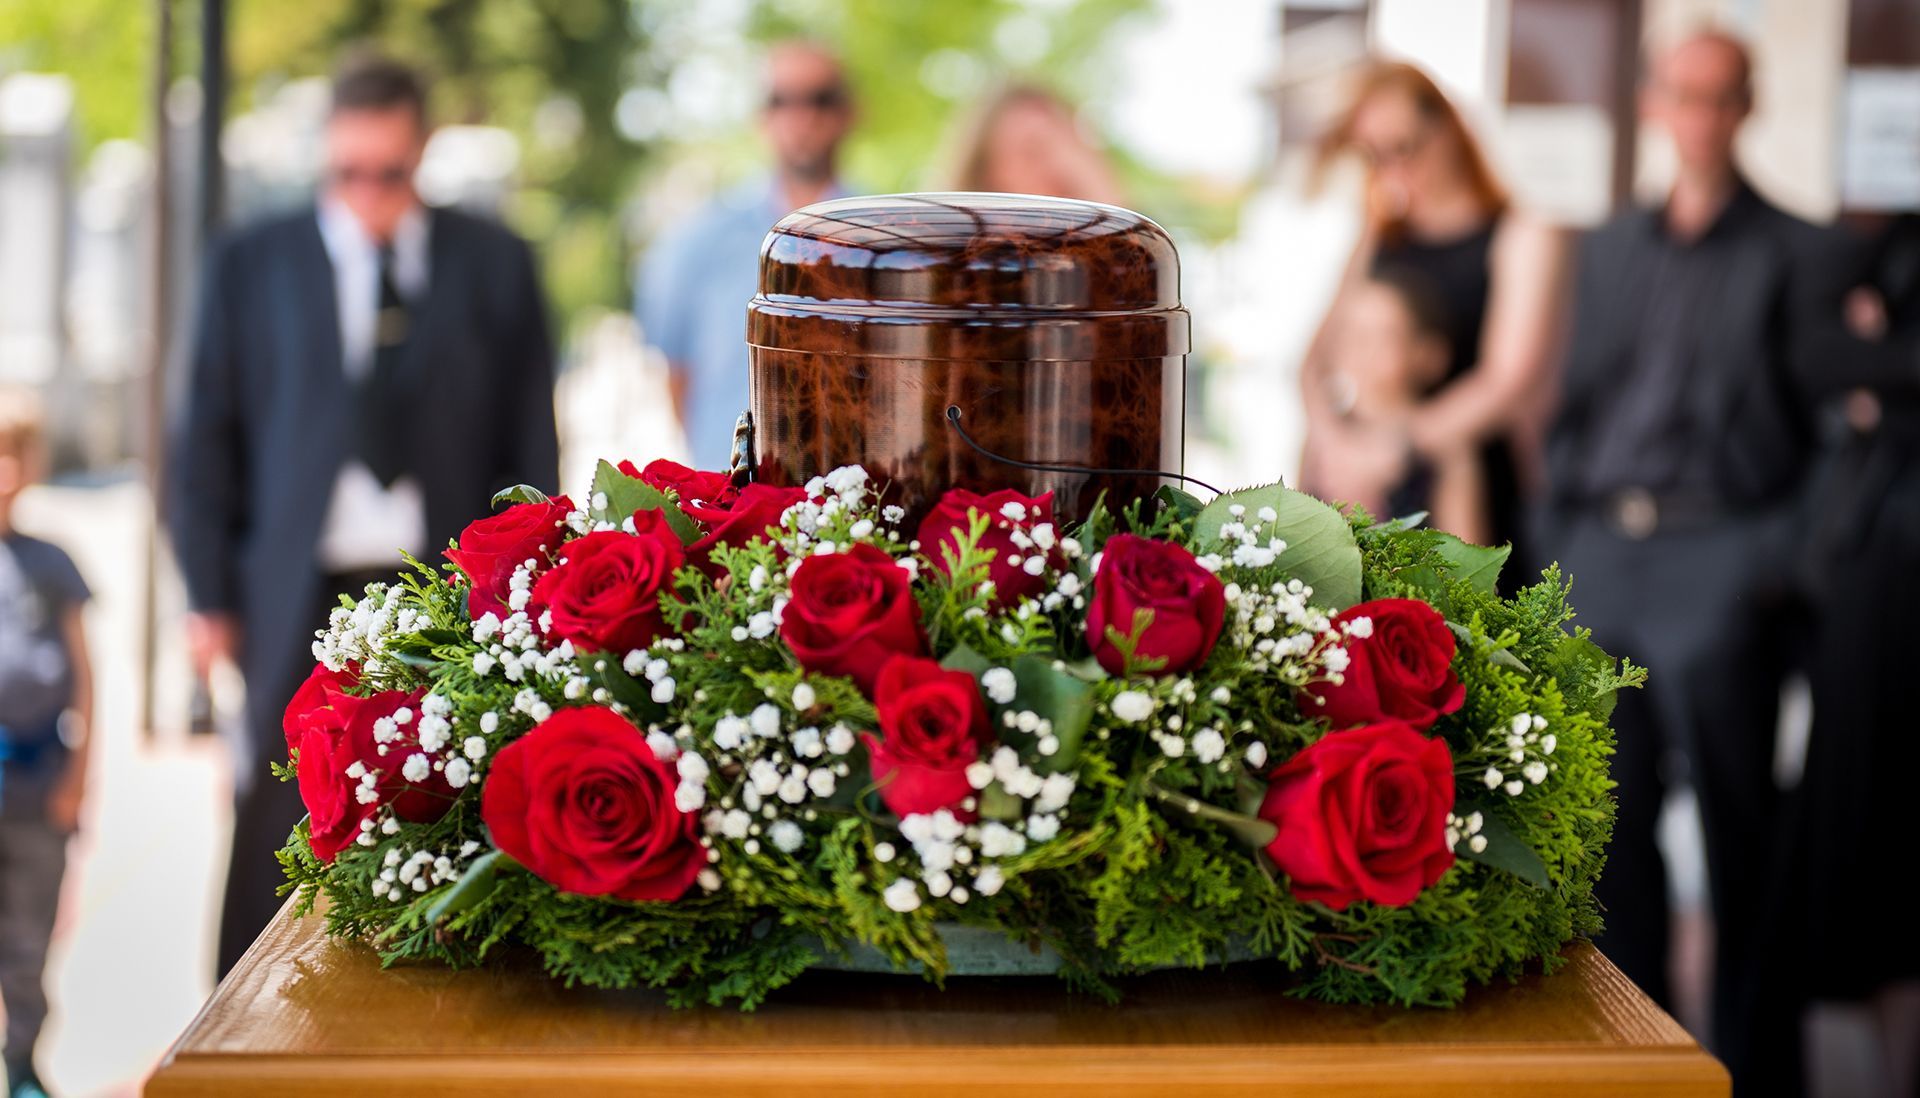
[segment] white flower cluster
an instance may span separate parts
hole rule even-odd
[[[655,653],[653,649],[674,654],[685,650],[685,641],[679,638],[657,638],[649,648],[629,651],[621,662],[622,670],[630,676],[644,681],[653,702],[662,706],[670,703],[677,694],[677,684],[671,673],[671,665],[666,658]],[[594,691],[593,701],[604,704],[608,701],[603,688]],[[616,712],[624,712],[625,706],[617,702],[610,705]],[[604,660],[595,663],[595,671],[605,671]]]
[[[1482,776],[1483,783],[1488,790],[1502,789],[1509,796],[1518,796],[1530,785],[1541,785],[1558,766],[1550,758],[1557,746],[1557,736],[1546,731],[1548,722],[1542,715],[1522,713],[1514,716],[1507,725],[1490,731],[1489,738],[1501,742],[1500,752],[1514,769],[1510,772],[1501,766],[1489,766]]]
[[[1330,616],[1310,605],[1313,590],[1296,579],[1272,582],[1264,587],[1246,587],[1231,580],[1224,585],[1228,612],[1222,640],[1246,653],[1252,670],[1268,672],[1289,685],[1304,685],[1323,672],[1336,677],[1345,669],[1347,654],[1338,644]]]
[[[419,715],[409,706],[398,707],[392,714],[376,719],[372,727],[376,751],[381,758],[400,755],[399,774],[415,786],[427,782],[435,772],[442,775],[448,787],[456,791],[478,781],[478,771],[490,749],[483,735],[473,735],[455,743],[454,726],[459,718],[453,714],[451,701],[438,693],[428,693],[422,698]],[[356,782],[355,799],[364,806],[380,801],[380,781],[388,771],[387,767],[370,767],[357,758],[346,766],[343,774]],[[365,847],[376,845],[375,831],[389,836],[398,832],[400,824],[389,808],[382,806],[375,816],[362,820],[356,842]],[[489,732],[497,726],[497,714],[489,712],[481,718],[482,729]]]
[[[790,722],[788,712],[772,702],[759,705],[745,717],[728,712],[715,723],[710,739],[718,754],[711,762],[697,756],[680,756],[680,781],[675,800],[687,812],[707,805],[706,782],[715,770],[734,777],[729,791],[718,798],[702,819],[707,835],[741,842],[748,855],[758,853],[763,838],[781,853],[795,853],[805,842],[801,823],[815,821],[818,812],[808,802],[832,797],[852,769],[847,759],[858,743],[852,730],[837,722],[828,729]],[[796,685],[790,699],[794,713],[804,715],[816,702],[814,689],[804,682]]]
[[[975,895],[992,897],[1002,889],[1006,879],[1004,870],[990,859],[1015,857],[1025,852],[1029,841],[1044,842],[1057,835],[1058,819],[1055,815],[1035,816],[1011,826],[999,821],[964,823],[947,808],[932,813],[907,816],[900,821],[900,833],[912,848],[919,865],[919,878],[902,874],[883,890],[883,899],[890,909],[904,913],[916,910],[923,904],[922,888],[926,896],[964,905]],[[876,843],[873,856],[882,863],[891,863],[898,855],[892,844]],[[1034,828],[1036,820],[1048,821],[1044,828]]]
[[[1475,854],[1483,853],[1487,849],[1488,841],[1482,831],[1485,819],[1480,811],[1475,811],[1464,817],[1449,813],[1445,835],[1446,846],[1450,852],[1454,851],[1462,839],[1466,840],[1471,851]]]
[[[416,783],[426,780],[429,771],[440,772],[450,788],[457,791],[477,780],[477,772],[490,750],[484,735],[470,735],[456,740],[455,726],[459,719],[454,713],[450,700],[436,693],[429,693],[423,697],[415,735],[420,752],[408,757],[403,767],[403,776]],[[492,727],[497,727],[497,716],[489,712],[481,720],[483,730],[489,726],[488,716],[494,718]],[[380,726],[376,723],[375,732],[379,736]]]
[[[509,615],[503,620],[490,610],[472,623],[472,640],[488,647],[473,656],[473,671],[484,678],[497,670],[510,682],[524,681],[531,674],[547,680],[579,678],[584,691],[587,682],[572,663],[575,653],[570,643],[565,642],[551,650],[543,650],[542,641],[550,622],[549,614],[544,611],[538,621],[529,618],[526,608],[537,560],[529,559],[516,568],[510,580]]]
[[[1233,729],[1223,722],[1203,723],[1190,720],[1179,711],[1198,702],[1197,688],[1191,678],[1184,677],[1152,685],[1152,689],[1128,688],[1115,695],[1108,705],[1115,719],[1123,723],[1146,725],[1145,733],[1169,759],[1190,756],[1203,765],[1217,766],[1224,774],[1234,766],[1227,756]],[[1242,750],[1248,765],[1257,770],[1264,766],[1268,756],[1265,744],[1254,740]],[[1231,701],[1231,691],[1224,684],[1211,691],[1210,701],[1219,707]],[[1242,731],[1252,731],[1252,721],[1242,723]]]
[[[1227,561],[1242,568],[1262,568],[1272,565],[1288,545],[1278,537],[1262,537],[1262,532],[1277,522],[1277,512],[1270,506],[1262,506],[1251,521],[1247,519],[1244,505],[1234,504],[1227,508],[1231,521],[1222,524],[1217,534],[1224,547],[1230,547],[1225,561],[1217,554],[1211,554],[1201,562],[1216,571]]]
[[[465,866],[481,849],[480,842],[468,840],[453,852],[420,849],[410,852],[400,846],[390,847],[382,857],[383,867],[371,884],[372,894],[377,898],[387,898],[398,904],[409,898],[409,893],[423,893],[440,884],[458,880]]]
[[[816,476],[804,486],[807,498],[787,509],[773,538],[790,556],[789,573],[807,556],[836,552],[850,542],[867,541],[882,533],[897,537],[897,525],[906,517],[903,509],[895,505],[874,509],[878,501],[867,472],[860,465],[842,466],[823,476]]]
[[[1021,856],[1031,843],[1044,843],[1057,837],[1077,782],[1071,772],[1040,774],[1024,764],[1013,746],[1001,745],[989,759],[970,764],[966,774],[970,786],[979,793],[993,785],[1024,802],[1021,817],[1009,823],[995,819],[965,824],[948,809],[901,819],[899,831],[913,849],[919,865],[919,884],[907,875],[896,880],[883,892],[885,902],[896,911],[913,911],[921,905],[921,885],[928,896],[965,904],[973,895],[992,896],[1004,885],[1004,872],[993,860]],[[1053,738],[1048,723],[1031,711],[1007,712],[1007,727],[1039,735],[1041,754],[1052,754],[1045,744]],[[889,843],[877,844],[874,855],[882,863],[891,862],[897,854]],[[962,801],[963,811],[978,807],[978,797]]]
[[[382,668],[384,641],[391,635],[414,632],[425,625],[414,608],[398,606],[404,590],[403,586],[375,583],[368,586],[352,608],[336,607],[330,613],[327,626],[317,632],[311,649],[315,659],[329,670],[338,673],[351,664],[359,664],[366,673],[378,673]]]

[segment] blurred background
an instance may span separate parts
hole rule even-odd
[[[1426,69],[1467,116],[1522,205],[1561,227],[1590,228],[1635,198],[1661,195],[1675,171],[1668,144],[1640,124],[1633,104],[1644,42],[1709,20],[1743,37],[1756,55],[1754,114],[1741,139],[1741,161],[1753,182],[1785,210],[1821,222],[1920,208],[1920,17],[1910,0],[985,0],[958,4],[853,0],[8,0],[0,4],[0,381],[37,388],[47,409],[52,475],[21,499],[18,525],[69,549],[96,593],[88,610],[99,695],[91,793],[71,864],[48,979],[54,1010],[39,1060],[51,1090],[74,1095],[130,1094],[207,995],[229,800],[221,738],[198,733],[235,718],[234,683],[197,691],[178,637],[184,597],[153,515],[162,405],[183,360],[196,269],[206,243],[223,228],[309,200],[319,178],[330,69],[344,47],[369,42],[430,72],[437,124],[417,181],[423,198],[497,215],[534,245],[555,322],[563,486],[577,486],[597,456],[686,458],[663,362],[632,315],[637,264],[654,239],[766,164],[758,127],[764,45],[800,33],[838,52],[857,111],[839,175],[851,191],[913,190],[941,183],[972,105],[1009,81],[1035,81],[1075,106],[1081,136],[1109,162],[1125,204],[1161,222],[1178,240],[1196,340],[1189,367],[1187,472],[1220,485],[1296,477],[1305,428],[1297,373],[1362,225],[1357,171],[1308,188],[1313,145],[1343,104],[1343,78],[1368,57],[1406,58]],[[1684,797],[1673,801],[1663,831],[1689,937],[1704,934],[1700,859]],[[1855,1034],[1841,1014],[1827,1036],[1834,1093],[1845,1093]],[[1682,1020],[1701,1026],[1698,976],[1676,990]]]

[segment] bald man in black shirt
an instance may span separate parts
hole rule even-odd
[[[1798,619],[1790,582],[1792,510],[1809,456],[1810,424],[1796,374],[1795,341],[1814,297],[1805,282],[1822,232],[1773,207],[1737,172],[1732,147],[1752,101],[1748,55],[1732,38],[1702,33],[1659,55],[1643,93],[1642,114],[1673,137],[1680,172],[1664,206],[1626,212],[1589,236],[1582,250],[1562,409],[1549,443],[1549,498],[1537,536],[1574,580],[1581,618],[1604,647],[1650,669],[1645,690],[1623,692],[1615,715],[1619,819],[1599,893],[1608,924],[1601,948],[1657,999],[1668,1002],[1669,899],[1655,828],[1668,782],[1684,775],[1700,801],[1716,930],[1712,1043],[1743,1092],[1766,1088],[1763,1059],[1797,1054],[1797,1037],[1760,1018],[1767,970],[1764,907],[1776,860],[1781,808],[1772,771],[1779,685],[1791,660]]]

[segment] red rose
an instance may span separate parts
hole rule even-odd
[[[575,507],[565,495],[542,503],[522,503],[468,525],[458,539],[457,547],[446,550],[444,555],[468,577],[471,587],[468,599],[469,615],[476,620],[491,611],[504,620],[511,612],[507,604],[511,578],[516,569],[530,558],[542,563],[566,536],[565,519]]]
[[[680,811],[675,802],[676,770],[653,753],[642,733],[620,715],[603,707],[565,708],[498,752],[482,790],[481,815],[498,847],[543,880],[566,892],[636,901],[671,901],[682,896],[706,864],[705,850],[698,841],[696,815]]]
[[[1454,637],[1441,615],[1425,602],[1409,599],[1382,599],[1356,605],[1333,617],[1336,627],[1367,619],[1371,629],[1347,635],[1348,664],[1339,683],[1319,682],[1301,690],[1300,706],[1308,717],[1326,716],[1334,729],[1387,720],[1401,720],[1424,732],[1440,716],[1458,710],[1464,702],[1464,688],[1451,666],[1456,646]]]
[[[344,695],[359,682],[358,667],[350,665],[338,672],[331,671],[323,664],[317,664],[289,702],[283,717],[283,730],[290,757],[310,729],[331,721],[334,696]]]
[[[736,547],[743,546],[777,526],[788,508],[806,499],[805,490],[798,488],[785,488],[759,483],[749,483],[726,506],[702,503],[682,505],[683,511],[704,525],[707,533],[687,549],[691,558],[704,562],[714,548],[721,546]]]
[[[1011,490],[1000,490],[984,496],[959,488],[948,490],[918,527],[921,551],[936,569],[950,574],[947,552],[957,553],[961,534],[970,530],[974,511],[989,518],[988,524],[976,547],[994,552],[988,575],[994,586],[994,604],[1010,607],[1024,599],[1038,596],[1046,589],[1046,578],[1027,569],[1037,550],[1029,535],[1034,528],[1054,524],[1052,491],[1033,498]],[[1017,521],[1006,514],[1009,504],[1018,506],[1023,517]],[[1013,540],[1016,531],[1028,541],[1024,547]],[[1048,560],[1049,551],[1038,548],[1040,561]]]
[[[1221,631],[1225,612],[1225,589],[1217,577],[1199,565],[1192,553],[1174,543],[1118,533],[1105,542],[1094,581],[1086,637],[1100,665],[1112,674],[1125,674],[1125,657],[1109,635],[1109,629],[1131,637],[1139,610],[1151,611],[1151,619],[1136,642],[1135,661],[1158,675],[1184,673],[1201,665],[1211,653]]]
[[[582,650],[624,652],[644,647],[667,629],[660,601],[671,588],[674,573],[685,562],[685,551],[660,510],[646,509],[632,515],[636,533],[601,531],[588,534],[562,546],[559,563],[535,581],[529,611],[536,621],[549,612],[548,635],[569,641]]]
[[[415,822],[431,822],[443,815],[456,795],[441,773],[429,768],[421,781],[410,781],[403,772],[409,758],[421,753],[416,732],[423,691],[385,691],[361,698],[345,691],[358,680],[351,672],[330,672],[319,665],[296,694],[283,720],[302,798],[310,814],[310,843],[316,856],[329,862],[358,836],[361,821],[372,817],[382,805],[390,805],[397,816]],[[364,774],[373,774],[372,795],[363,799]],[[407,722],[381,723],[404,709],[408,711]]]
[[[661,490],[672,492],[681,509],[690,511],[691,505],[700,504],[724,508],[730,505],[739,493],[726,473],[696,470],[672,461],[657,458],[642,469],[635,467],[631,461],[622,460],[617,467],[619,471]]]
[[[820,674],[849,677],[871,695],[883,665],[894,657],[926,655],[926,643],[907,571],[883,551],[867,543],[857,543],[845,551],[806,558],[794,573],[779,632],[804,669]]]
[[[927,814],[946,807],[966,819],[959,804],[974,792],[966,776],[967,767],[978,760],[991,735],[977,680],[969,673],[945,669],[930,659],[908,657],[890,660],[879,675],[875,694],[881,737],[864,735],[882,801],[899,816]]]
[[[1278,834],[1266,848],[1276,865],[1290,876],[1294,895],[1341,911],[1359,899],[1396,907],[1411,902],[1421,890],[1437,882],[1455,860],[1445,841],[1447,819],[1453,807],[1455,791],[1450,754],[1443,739],[1426,737],[1403,722],[1394,721],[1329,734],[1271,773],[1259,815],[1277,826]]]
[[[355,746],[333,736],[315,733],[304,738],[298,750],[296,771],[300,796],[309,814],[309,842],[313,853],[322,862],[331,863],[341,850],[352,844],[360,833],[359,823],[376,813],[377,803],[361,803],[358,799],[359,782],[346,776],[346,770],[362,756]]]

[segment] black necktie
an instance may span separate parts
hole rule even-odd
[[[372,366],[358,386],[355,431],[357,454],[384,487],[407,472],[406,424],[413,410],[406,407],[401,375],[413,317],[393,278],[393,251],[391,245],[383,245],[379,254],[378,301]]]

